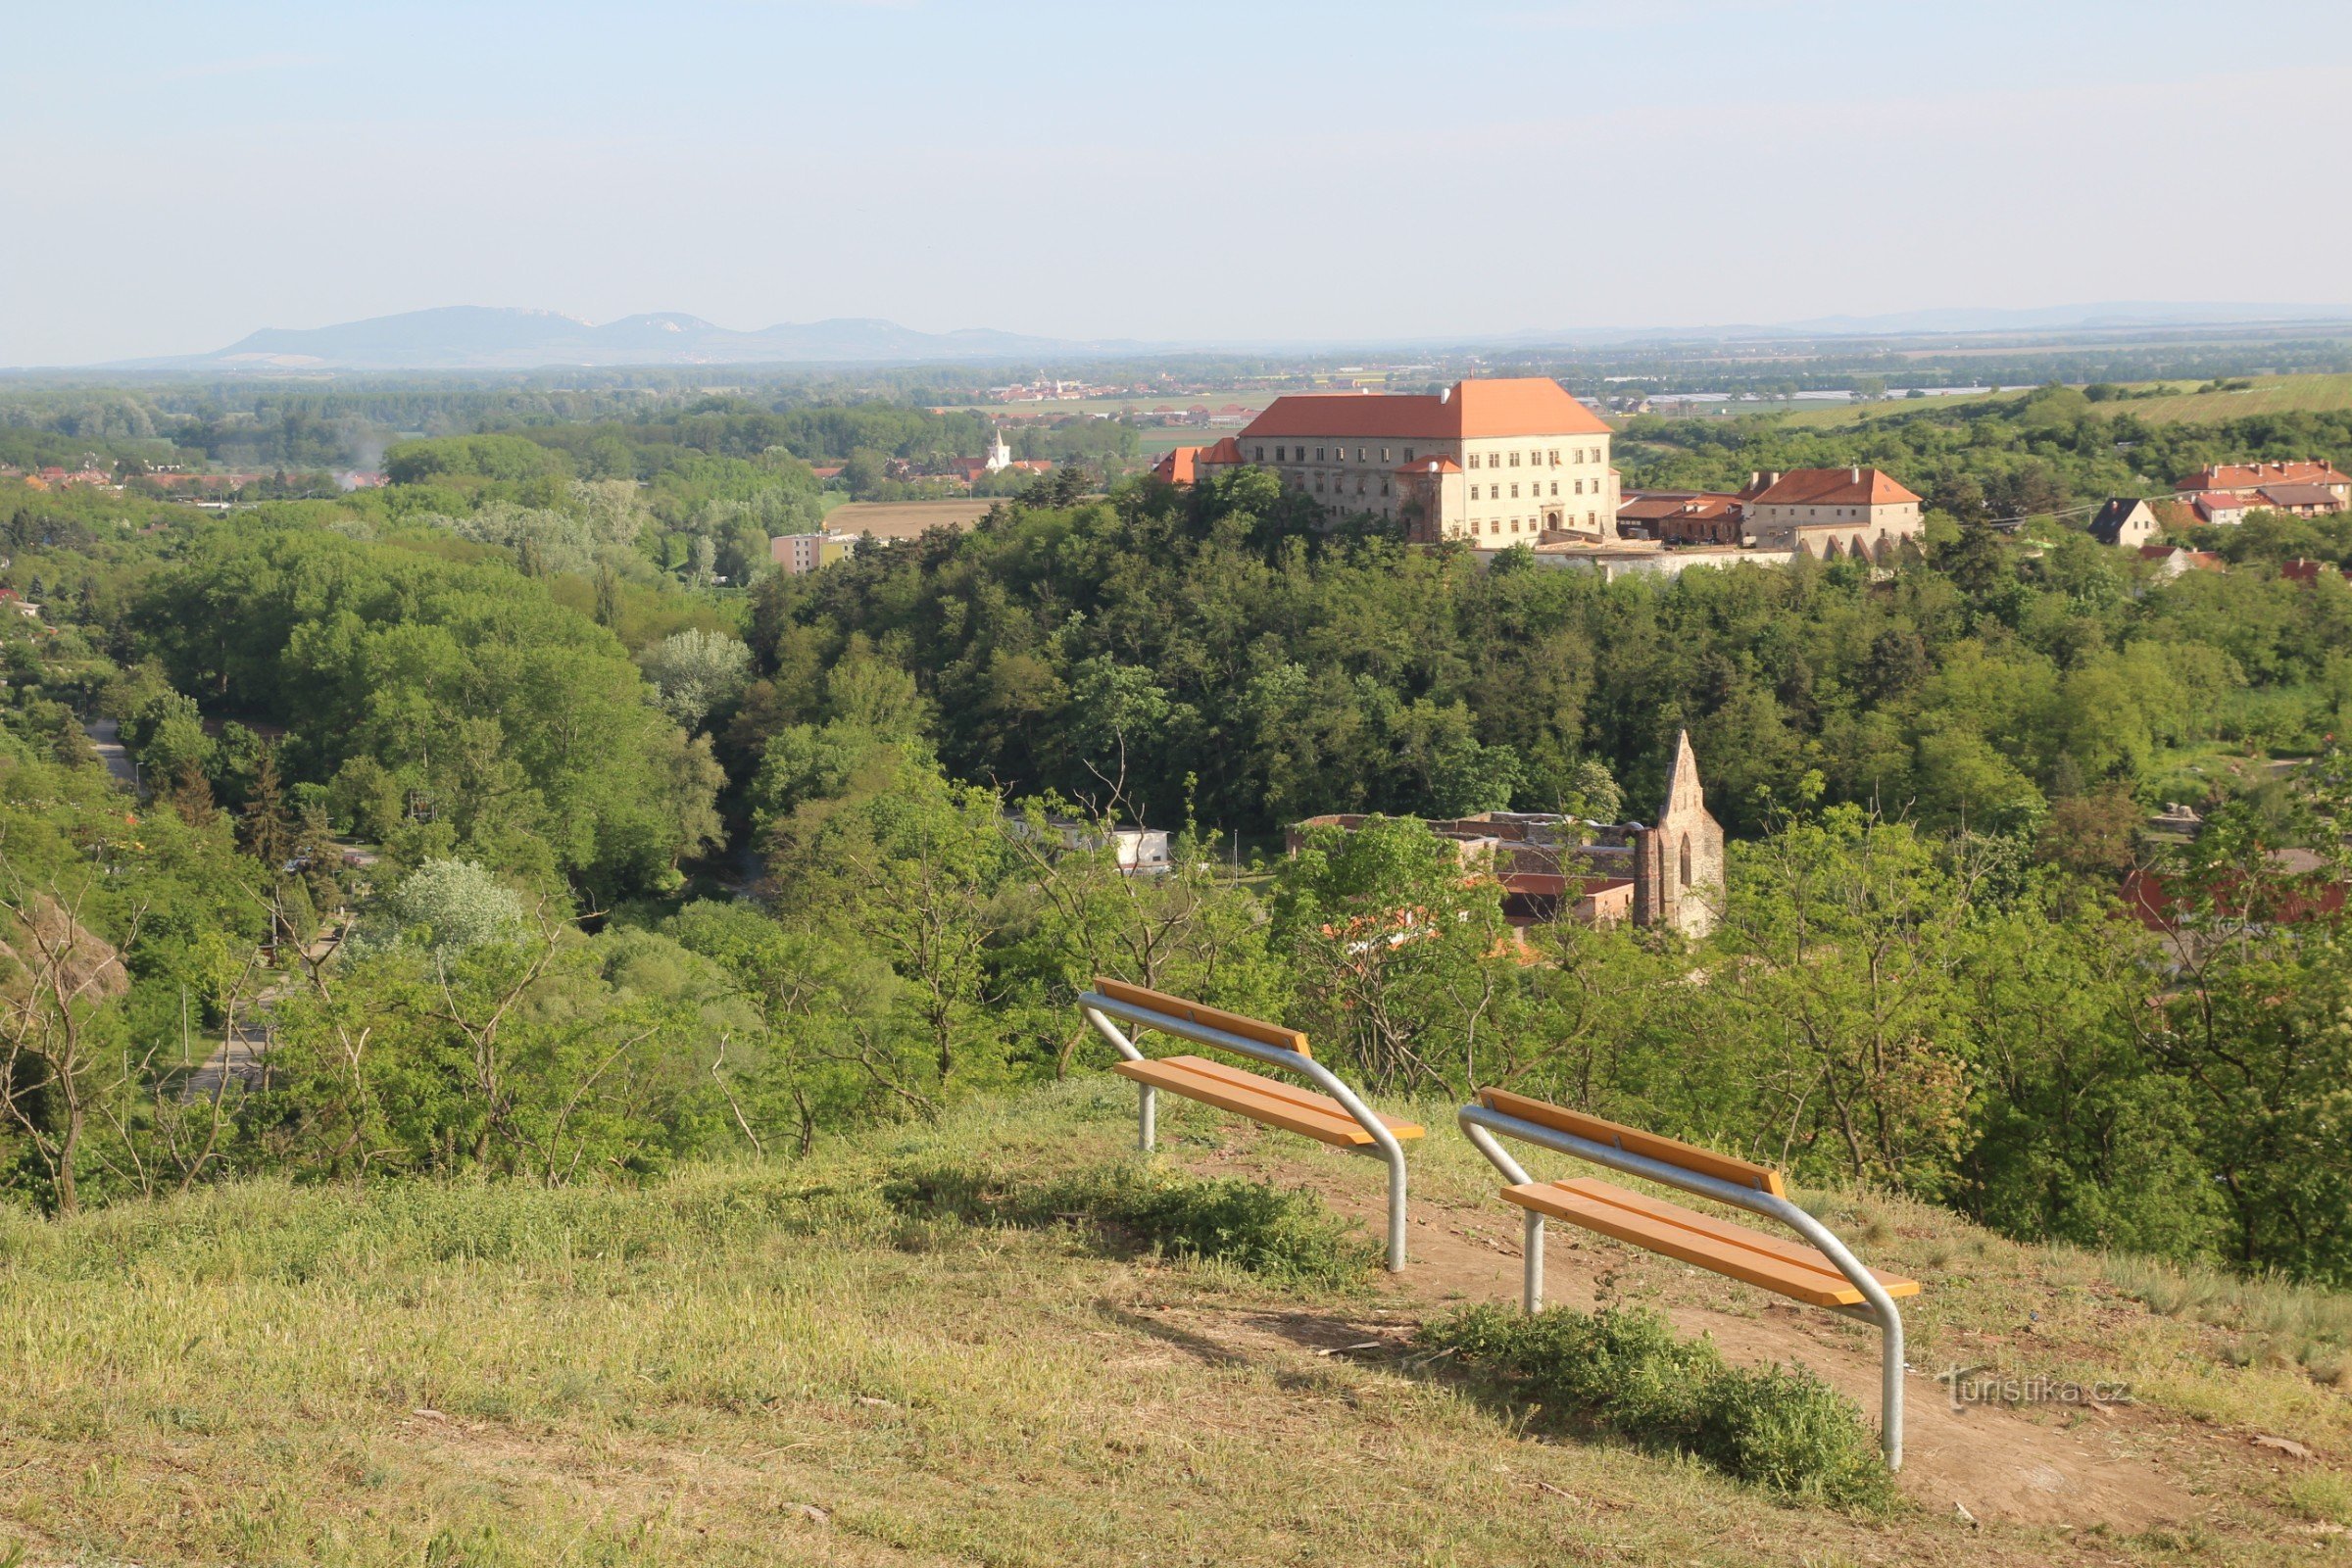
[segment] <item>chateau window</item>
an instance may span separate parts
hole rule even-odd
[[[1509,465],[1513,466],[1520,466],[1520,456],[1518,452],[1514,451],[1509,454]]]
[[[1384,464],[1389,462],[1391,458],[1390,448],[1384,447],[1381,450],[1381,460]]]
[[[1554,480],[1550,482],[1550,488],[1549,492],[1551,496],[1556,497],[1560,494],[1559,481]]]
[[[1481,467],[1481,456],[1476,453],[1469,453],[1466,459],[1466,467],[1474,469]]]
[[[1391,482],[1388,478],[1384,477],[1381,482],[1380,494],[1384,497],[1391,495]]]
[[[1282,446],[1278,445],[1275,449],[1275,462],[1280,463],[1286,461],[1286,449]]]
[[[1356,449],[1356,461],[1360,463],[1364,461],[1365,457],[1365,449],[1360,447]]]
[[[1474,501],[1479,499],[1480,493],[1479,486],[1472,484],[1469,488],[1469,499]]]
[[[1518,499],[1520,492],[1520,488],[1517,483],[1513,483],[1510,488],[1510,494],[1512,499]]]
[[[1318,463],[1325,461],[1325,449],[1321,447],[1315,449],[1315,459]]]
[[[1584,494],[1584,482],[1581,478],[1574,482],[1574,493],[1579,494]]]
[[[1403,462],[1408,463],[1415,461],[1415,449],[1407,448],[1403,450]]]

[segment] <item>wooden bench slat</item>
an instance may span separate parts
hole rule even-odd
[[[1179,1056],[1153,1060],[1117,1062],[1112,1069],[1123,1076],[1338,1147],[1356,1148],[1372,1146],[1373,1138],[1336,1100],[1195,1056]],[[1421,1127],[1383,1116],[1382,1120],[1399,1141],[1424,1136]]]
[[[1828,1258],[1812,1249],[1589,1178],[1551,1184],[1534,1183],[1502,1189],[1502,1197],[1512,1203],[1816,1306],[1842,1306],[1862,1303],[1862,1295]],[[1918,1294],[1918,1283],[1873,1271],[1873,1275],[1894,1298]]]
[[[1491,1109],[1539,1125],[1778,1197],[1787,1196],[1779,1172],[1765,1166],[1505,1091],[1480,1090],[1479,1100]]]
[[[1098,976],[1093,989],[1101,996],[1138,1007],[1164,1013],[1198,1024],[1303,1055],[1311,1055],[1305,1033],[1205,1005],[1172,995]]]
[[[1298,1104],[1347,1119],[1350,1125],[1357,1125],[1346,1108],[1334,1098],[1294,1083],[1250,1072],[1213,1059],[1188,1055],[1163,1059],[1183,1062],[1193,1070]],[[1399,1139],[1424,1137],[1423,1127],[1374,1110],[1374,1114]]]

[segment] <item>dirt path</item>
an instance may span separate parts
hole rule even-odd
[[[2101,1527],[2126,1533],[2198,1520],[2210,1504],[2157,1464],[2178,1442],[2162,1420],[2132,1406],[2071,1406],[2049,1420],[1986,1404],[1956,1407],[1932,1369],[1915,1366],[1906,1379],[1904,1492],[1945,1513],[1958,1504],[1978,1520],[2047,1526]],[[1803,1365],[1855,1400],[1875,1424],[1882,1363],[1875,1329],[1738,1286],[1726,1288],[1752,1310],[1723,1310],[1679,1302],[1663,1307],[1679,1330],[1709,1335],[1734,1361]],[[1410,1233],[1411,1264],[1384,1293],[1390,1310],[1418,1318],[1465,1300],[1517,1301],[1521,1291],[1520,1230],[1515,1211],[1416,1196]],[[1191,1331],[1239,1350],[1251,1339],[1310,1345],[1320,1351],[1367,1340],[1400,1340],[1405,1330],[1391,1324],[1258,1313],[1192,1323]],[[1546,1300],[1553,1304],[1591,1309],[1601,1277],[1642,1253],[1555,1222],[1546,1249]],[[1376,1172],[1320,1162],[1285,1172],[1316,1190],[1334,1209],[1379,1232],[1385,1216]],[[1235,1155],[1211,1151],[1190,1160],[1202,1174],[1235,1175]]]
[[[140,789],[137,768],[120,739],[119,721],[111,717],[98,717],[84,721],[83,728],[95,751],[117,787],[133,794]]]

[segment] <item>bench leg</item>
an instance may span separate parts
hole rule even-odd
[[[1156,1089],[1149,1084],[1139,1084],[1138,1134],[1138,1152],[1150,1152],[1155,1148],[1155,1120]]]
[[[1531,1209],[1523,1211],[1524,1310],[1530,1314],[1541,1312],[1544,1304],[1545,1227],[1545,1215]]]
[[[1902,1324],[1898,1315],[1885,1314],[1882,1321],[1883,1335],[1882,1406],[1882,1446],[1889,1472],[1899,1471],[1902,1463],[1904,1404],[1902,1378],[1904,1359],[1904,1340]]]
[[[1402,1273],[1406,1262],[1406,1201],[1407,1184],[1406,1171],[1400,1151],[1388,1151],[1384,1152],[1389,1172],[1388,1270],[1393,1273]]]

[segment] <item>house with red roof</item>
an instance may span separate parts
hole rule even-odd
[[[2240,465],[2209,466],[2175,482],[2176,492],[2189,504],[2199,521],[2223,525],[2239,524],[2248,511],[2269,510],[2307,518],[2352,510],[2352,477],[2323,461],[2278,461]]]
[[[1232,439],[1237,462],[1271,469],[1285,485],[1334,514],[1369,514],[1401,519],[1416,542],[1458,540],[1494,547],[1545,539],[1615,539],[1619,501],[1617,476],[1609,464],[1610,426],[1549,377],[1463,380],[1437,394],[1324,393],[1279,396]],[[1201,472],[1227,466],[1208,451],[1196,461]]]
[[[1751,473],[1749,484],[1740,492],[1747,533],[1760,549],[1795,551],[1828,559],[1846,557],[1888,563],[1904,541],[1918,542],[1924,528],[1921,498],[1880,469],[1855,466]]]

